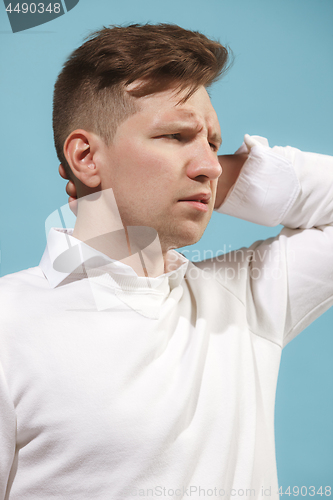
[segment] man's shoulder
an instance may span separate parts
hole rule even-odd
[[[49,286],[47,280],[39,266],[30,268],[21,271],[6,275],[0,278],[0,334],[2,339],[6,332],[12,333],[15,324],[25,325],[28,320],[31,309],[37,308],[41,301],[42,296],[45,295],[45,291]]]
[[[30,292],[34,289],[45,287],[47,281],[44,274],[39,266],[34,267],[23,270],[6,275],[0,278],[0,290],[1,302],[6,296],[7,300],[12,294],[16,296],[25,294],[30,291]]]
[[[256,254],[260,252],[260,248],[264,245],[269,245],[277,238],[269,238],[266,240],[257,240],[250,246],[233,250],[227,253],[223,253],[200,261],[193,261],[191,264],[202,273],[203,277],[207,272],[207,276],[214,278],[223,283],[231,280],[238,283],[248,279],[249,266],[256,260]]]
[[[277,262],[273,258],[277,250],[273,244],[274,242],[278,244],[279,236],[269,238],[265,240],[258,240],[248,247],[244,247],[200,261],[190,263],[186,276],[191,282],[198,281],[200,288],[204,288],[212,291],[214,286],[223,293],[227,291],[238,298],[242,303],[246,303],[246,295],[251,288],[248,284],[253,280],[258,281],[268,276],[267,269],[264,269],[264,260],[267,265],[267,260],[271,262],[271,271],[273,271]]]

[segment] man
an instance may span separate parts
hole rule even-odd
[[[234,158],[216,156],[221,141],[219,124],[206,89],[221,73],[226,63],[226,49],[202,35],[169,25],[135,25],[101,30],[72,54],[56,82],[54,102],[54,135],[63,176],[73,180],[67,189],[73,198],[78,197],[77,220],[74,230],[51,230],[40,266],[1,279],[1,432],[2,453],[0,463],[1,499],[116,499],[168,497],[177,498],[212,496],[216,498],[278,498],[274,442],[274,401],[281,348],[333,304],[333,161],[327,156],[301,152],[294,148],[269,148],[266,139],[247,136]],[[214,209],[262,224],[285,226],[280,235],[217,259],[194,265],[173,249],[199,241]]]

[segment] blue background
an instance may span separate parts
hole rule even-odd
[[[57,174],[58,162],[54,149],[51,122],[53,85],[65,59],[90,31],[111,24],[157,22],[172,22],[189,29],[198,30],[231,46],[235,56],[235,62],[229,73],[212,88],[212,99],[221,124],[223,143],[220,153],[229,154],[238,148],[245,133],[267,136],[271,145],[292,145],[304,150],[333,155],[333,1],[327,0],[171,0],[165,2],[154,0],[128,0],[124,2],[113,0],[80,0],[77,6],[66,14],[48,23],[13,35],[3,4],[0,4],[0,61],[1,153],[0,206],[1,276],[38,264],[45,245],[45,221],[52,212],[67,202],[65,183]],[[332,308],[286,347],[283,354],[278,384],[276,410],[276,446],[279,482],[284,490],[289,486],[332,485],[333,467],[333,362],[333,312]],[[225,216],[214,214],[206,233],[197,245],[188,248],[188,257],[195,260],[196,250],[228,251],[277,234],[281,228],[266,228]]]

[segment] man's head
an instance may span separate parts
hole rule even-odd
[[[142,25],[135,24],[125,27],[116,26],[103,29],[91,35],[88,40],[71,54],[58,77],[54,90],[53,123],[55,146],[60,161],[64,166],[68,175],[72,174],[63,150],[65,141],[69,134],[77,129],[83,129],[99,135],[107,144],[111,142],[118,125],[129,116],[137,111],[140,97],[164,90],[176,86],[181,90],[188,88],[187,98],[200,86],[208,87],[219,77],[226,68],[229,52],[220,43],[210,40],[202,34],[184,29],[175,25],[166,24],[152,25],[148,24]],[[142,85],[131,92],[126,91],[126,87],[137,80],[142,81]]]
[[[59,159],[73,175],[81,196],[92,190],[113,189],[121,217],[124,225],[143,225],[153,227],[158,231],[163,248],[178,247],[193,243],[201,237],[212,213],[218,176],[221,172],[216,153],[221,141],[218,121],[206,90],[221,74],[227,62],[228,51],[217,42],[207,39],[204,35],[172,25],[134,25],[101,30],[74,52],[65,65],[55,86],[54,103],[54,134]],[[204,203],[184,201],[187,199],[201,198]],[[81,191],[82,186],[89,189]]]

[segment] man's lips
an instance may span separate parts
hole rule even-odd
[[[208,204],[211,197],[211,193],[200,193],[196,194],[182,198],[178,201],[193,201],[202,202],[200,203]]]
[[[185,202],[188,205],[201,211],[206,212],[208,211],[208,205],[211,197],[211,193],[200,193],[182,198],[177,201],[181,202]]]

